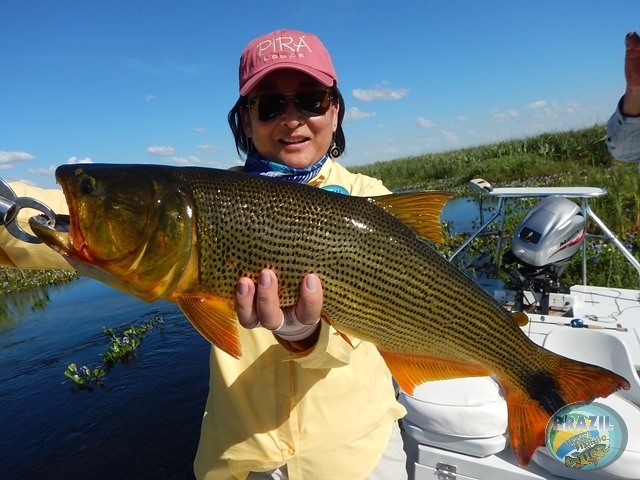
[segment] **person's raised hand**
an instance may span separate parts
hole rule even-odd
[[[625,54],[625,71],[626,87],[625,96],[622,106],[622,114],[629,116],[636,116],[640,115],[640,36],[635,32],[629,32],[625,38],[626,53]]]

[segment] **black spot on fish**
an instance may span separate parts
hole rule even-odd
[[[526,387],[532,398],[536,400],[548,415],[552,415],[567,404],[562,396],[556,380],[546,372],[538,372],[530,372],[526,377]]]

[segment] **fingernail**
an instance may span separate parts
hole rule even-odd
[[[271,283],[271,277],[269,272],[267,271],[262,271],[259,276],[259,285],[262,287],[269,287]]]
[[[238,282],[237,287],[237,293],[240,295],[244,295],[248,294],[249,288],[249,287],[246,281],[242,280]]]
[[[314,275],[307,275],[305,279],[306,286],[309,291],[315,291],[318,287],[318,280],[316,276]]]

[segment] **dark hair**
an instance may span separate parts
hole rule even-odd
[[[249,142],[244,130],[241,114],[241,109],[247,108],[247,96],[241,96],[230,111],[228,115],[228,122],[234,138],[237,152],[240,156],[243,154],[247,155]],[[342,123],[345,113],[345,104],[344,99],[338,88],[335,86],[331,88],[332,98],[337,101],[339,105],[338,118],[338,123],[334,139],[336,145],[340,150],[341,153],[345,153],[346,143],[344,132],[342,127]]]

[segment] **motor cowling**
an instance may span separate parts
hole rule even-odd
[[[519,225],[511,242],[511,254],[522,263],[534,267],[546,267],[556,264],[566,263],[580,248],[580,244],[585,234],[585,219],[579,206],[564,197],[550,196],[542,199],[528,212]]]
[[[539,307],[540,313],[548,313],[548,296],[550,292],[558,291],[559,287],[558,279],[573,256],[579,251],[586,232],[586,222],[579,206],[567,198],[556,196],[549,196],[542,199],[527,213],[520,223],[511,241],[511,247],[503,259],[503,269],[509,276],[521,300],[525,290],[542,294]]]

